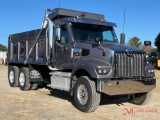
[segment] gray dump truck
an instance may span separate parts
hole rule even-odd
[[[151,91],[156,87],[156,81],[154,71],[154,67],[147,63],[145,53],[143,50],[137,48],[124,45],[124,33],[121,34],[119,42],[114,30],[117,24],[105,21],[104,15],[70,10],[59,8],[51,10],[47,8],[43,23],[43,24],[41,29],[34,30],[10,35],[8,45],[8,80],[11,87],[19,87],[22,91],[29,90],[33,90],[37,89],[39,83],[43,83],[46,88],[57,89],[69,92],[71,96],[73,96],[75,102],[75,106],[81,111],[86,112],[92,112],[96,110],[99,105],[102,98],[108,99],[117,98],[128,98],[129,102],[139,105],[147,103],[151,95]]]

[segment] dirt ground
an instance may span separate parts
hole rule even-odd
[[[157,81],[157,85],[156,89],[153,90],[153,95],[151,100],[147,105],[139,106],[128,103],[128,99],[122,99],[108,100],[102,101],[100,105],[96,111],[92,113],[84,113],[80,111],[75,108],[73,99],[70,96],[67,92],[62,91],[54,90],[50,92],[48,89],[40,88],[38,90],[34,91],[21,91],[18,87],[14,88],[11,88],[8,83],[7,72],[7,66],[0,65],[0,120],[133,120],[131,119],[138,120],[160,120],[160,70],[155,70],[156,74]]]

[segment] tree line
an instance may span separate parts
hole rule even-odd
[[[155,43],[154,41],[155,46],[157,46],[157,51],[160,52],[160,32],[155,39]]]
[[[7,51],[7,47],[1,44],[0,45],[0,51]]]

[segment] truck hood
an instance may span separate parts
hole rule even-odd
[[[144,52],[144,51],[138,48],[129,46],[127,45],[123,45],[116,43],[111,43],[103,44],[102,42],[102,46],[105,48],[107,48],[113,51],[133,51],[137,52],[135,51],[140,52]]]

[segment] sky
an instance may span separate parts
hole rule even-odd
[[[58,7],[63,8],[80,11],[82,11],[94,13],[101,14],[105,15],[106,21],[111,22],[113,22],[117,24],[117,28],[116,29],[122,29],[123,31],[124,15],[124,11],[126,6],[125,19],[125,23],[124,32],[126,36],[126,44],[131,38],[136,37],[138,37],[142,43],[146,40],[148,40],[152,41],[152,46],[155,47],[154,45],[154,41],[156,37],[160,31],[160,11],[159,7],[160,3],[160,0],[0,0],[0,43],[6,46],[8,46],[8,36],[11,34],[27,31],[31,30],[38,29],[41,27],[44,16],[45,10],[47,8],[53,9]],[[120,37],[120,31],[116,30],[117,36],[119,39]]]

